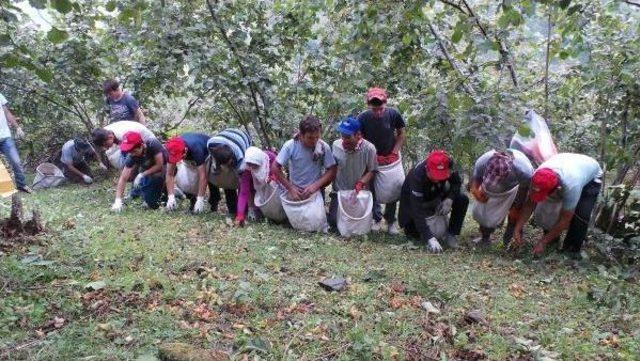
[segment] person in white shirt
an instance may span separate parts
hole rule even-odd
[[[6,98],[0,93],[0,105],[3,109],[0,113],[0,151],[5,157],[9,163],[13,171],[14,180],[17,190],[28,193],[32,193],[31,188],[27,186],[25,177],[18,151],[13,138],[12,137],[9,125],[13,126],[15,130],[15,136],[17,140],[25,136],[25,134],[18,122],[7,106],[8,102]]]

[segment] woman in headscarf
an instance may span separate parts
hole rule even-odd
[[[266,187],[271,179],[270,172],[271,165],[274,161],[277,154],[269,150],[264,151],[257,147],[251,146],[245,151],[243,163],[241,169],[237,209],[234,225],[240,226],[244,225],[250,200],[252,204],[256,192]]]

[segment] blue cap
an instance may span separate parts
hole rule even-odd
[[[348,135],[352,135],[359,131],[360,129],[360,122],[355,118],[351,116],[345,118],[337,125],[336,130],[342,134]]]

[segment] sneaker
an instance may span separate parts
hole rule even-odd
[[[381,221],[372,221],[372,224],[371,231],[377,232],[381,230]]]
[[[146,209],[146,208],[150,208],[149,205],[145,202],[147,201],[143,201],[142,203],[142,207]]]
[[[446,243],[448,248],[455,249],[459,248],[459,246],[458,241],[456,236],[451,234],[448,234],[446,238]]]
[[[388,229],[388,233],[391,235],[398,235],[400,232],[398,228],[397,222],[395,222],[390,225],[389,225]]]
[[[32,194],[33,192],[33,191],[30,187],[25,185],[26,186],[18,187],[17,189],[22,192],[29,194]]]

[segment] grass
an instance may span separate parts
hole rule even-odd
[[[544,259],[535,259],[525,254],[514,257],[499,246],[479,251],[468,244],[476,234],[474,221],[467,220],[462,237],[463,249],[435,256],[408,246],[406,238],[378,233],[348,241],[332,235],[304,234],[276,225],[256,224],[240,229],[229,227],[221,214],[188,215],[183,211],[171,214],[142,209],[139,204],[129,205],[121,215],[109,212],[114,188],[106,182],[87,187],[63,187],[23,197],[26,209],[40,208],[49,231],[37,244],[21,244],[5,251],[0,258],[0,359],[111,360],[131,359],[154,360],[165,343],[181,342],[202,348],[220,350],[239,360],[247,355],[267,359],[460,359],[485,358],[497,360],[554,358],[563,359],[635,359],[640,352],[640,293],[634,279],[624,280],[619,271],[601,266],[597,261],[572,261],[552,252]],[[316,284],[325,277],[346,277],[351,284],[345,291],[329,293]],[[478,323],[464,319],[469,310],[479,310],[483,319]],[[428,314],[420,305],[427,300],[439,308],[440,314]],[[0,218],[9,215],[8,200],[1,200]],[[105,287],[94,292],[85,287],[92,282]]]

